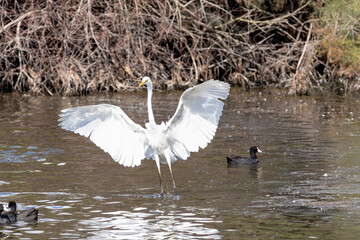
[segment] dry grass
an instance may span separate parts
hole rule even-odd
[[[321,40],[319,47],[320,51],[324,56],[324,66],[331,66],[324,69],[325,80],[330,88],[334,91],[341,93],[354,92],[360,90],[360,14],[360,2],[357,0],[331,0],[326,6],[321,9],[318,33]]]
[[[312,31],[312,1],[297,0],[291,1],[291,5],[278,4],[275,13],[271,13],[261,6],[261,1],[241,0],[200,1],[174,0],[154,0],[100,1],[88,0],[42,1],[30,0],[16,1],[4,0],[0,6],[0,89],[4,91],[27,91],[33,94],[57,94],[70,95],[101,91],[119,91],[135,86],[134,82],[146,74],[153,79],[155,87],[159,89],[181,89],[212,78],[221,79],[246,88],[270,85],[289,88],[289,93],[305,94],[321,85],[316,82],[320,74],[315,71],[317,65],[322,64],[317,58],[316,49],[318,43]]]

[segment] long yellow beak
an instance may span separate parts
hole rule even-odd
[[[139,87],[143,86],[146,82],[146,80],[143,80],[139,86],[137,87]]]

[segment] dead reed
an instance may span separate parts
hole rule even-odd
[[[314,33],[312,14],[314,1],[299,0],[288,3],[284,1],[274,9],[266,9],[250,0],[191,1],[183,0],[126,0],[122,1],[66,0],[62,1],[44,0],[2,0],[0,7],[0,89],[5,92],[17,91],[51,95],[55,94],[70,95],[101,91],[120,91],[135,85],[134,81],[145,75],[149,75],[153,80],[154,87],[160,89],[181,89],[211,78],[221,79],[246,88],[269,85],[288,88],[289,93],[307,94],[313,89],[323,87],[318,81],[328,66],[318,57],[317,46],[319,42]]]

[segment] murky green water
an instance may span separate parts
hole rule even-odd
[[[146,104],[146,93],[117,94],[67,98],[54,97],[0,96],[0,202],[17,201],[21,209],[34,206],[39,208],[39,222],[35,224],[20,223],[0,226],[0,238],[26,239],[228,239],[356,239],[360,234],[360,99],[356,97],[345,98],[334,96],[283,97],[275,93],[267,94],[256,91],[245,93],[233,89],[227,101],[216,137],[206,149],[194,154],[186,161],[178,161],[173,168],[181,200],[174,200],[171,179],[167,167],[163,166],[166,196],[162,200],[155,195],[160,191],[156,167],[154,161],[144,160],[141,166],[134,168],[126,168],[117,164],[106,154],[87,139],[57,127],[57,116],[61,109],[74,106],[103,103],[119,104],[130,117],[142,125],[147,119]],[[153,101],[155,117],[158,123],[171,117],[176,107],[180,93],[155,93]],[[256,144],[264,152],[258,155],[261,163],[255,168],[227,168],[226,155],[247,155],[248,148]]]

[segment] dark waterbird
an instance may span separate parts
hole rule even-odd
[[[3,216],[2,212],[4,211],[4,207],[3,204],[0,204],[0,224],[9,223],[10,221],[6,215]]]
[[[7,208],[9,209],[9,211],[4,213],[1,213],[1,218],[0,223],[7,223],[11,222],[12,223],[18,221],[22,221],[33,222],[38,220],[38,210],[35,208],[33,208],[17,212],[16,213],[17,207],[17,206],[15,202],[14,201],[10,201]],[[1,212],[5,209],[4,208],[2,204],[1,204],[0,208]]]
[[[254,146],[251,146],[249,152],[250,150],[250,154],[251,158],[238,156],[228,156],[227,158],[227,162],[229,166],[237,166],[252,165],[257,164],[259,161],[256,154],[257,152],[261,153],[262,152],[258,147]]]

